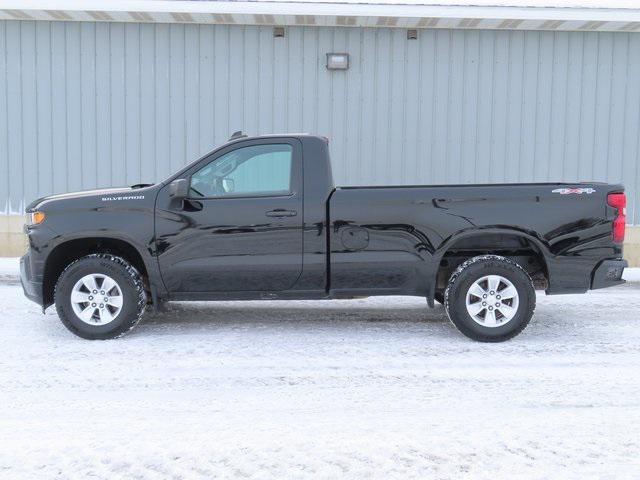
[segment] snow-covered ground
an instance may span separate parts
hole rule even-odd
[[[120,340],[100,342],[83,341],[66,331],[51,308],[43,317],[36,305],[25,300],[17,283],[0,282],[0,478],[257,478],[261,479],[316,478],[453,478],[457,479],[536,478],[638,478],[640,463],[640,282],[575,296],[539,297],[535,320],[518,338],[503,344],[478,344],[464,338],[448,321],[442,308],[427,310],[424,299],[391,297],[353,301],[198,303],[170,304],[168,313],[147,315],[139,327]]]
[[[16,281],[19,276],[19,258],[4,257],[0,257],[0,282],[9,281]]]

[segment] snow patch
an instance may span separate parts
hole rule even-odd
[[[17,206],[17,210],[14,205],[10,199],[6,199],[5,201],[4,208],[0,209],[0,214],[6,215],[17,216],[23,216],[25,213],[26,203],[24,199],[19,200]]]
[[[623,273],[623,279],[627,280],[629,282],[640,282],[640,268],[626,268]]]
[[[19,258],[15,257],[0,257],[0,280],[7,279],[15,279],[20,276]]]
[[[169,303],[164,314],[146,314],[138,328],[120,340],[91,342],[77,338],[64,328],[51,308],[42,316],[38,306],[24,299],[19,285],[0,285],[2,324],[0,374],[0,447],[0,478],[265,478],[479,479],[512,478],[638,478],[640,442],[640,327],[640,285],[628,284],[582,295],[538,296],[537,312],[528,328],[514,340],[499,344],[476,344],[459,334],[447,319],[443,307],[429,310],[423,297],[383,297],[357,300]]]

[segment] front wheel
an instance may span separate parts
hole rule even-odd
[[[93,254],[81,258],[68,265],[59,277],[55,287],[54,299],[58,316],[67,329],[84,339],[108,339],[120,336],[134,327],[143,315],[147,300],[143,282],[139,273],[132,265],[122,258],[109,254]]]
[[[534,312],[536,299],[533,283],[526,271],[514,261],[504,257],[493,255],[485,255],[472,258],[462,263],[451,276],[445,294],[445,308],[452,323],[465,335],[474,340],[485,342],[498,342],[507,340],[517,335],[527,326]]]

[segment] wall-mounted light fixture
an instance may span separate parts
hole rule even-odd
[[[276,38],[283,38],[285,35],[285,31],[284,27],[274,27],[273,30],[273,36]]]
[[[347,70],[349,67],[349,54],[345,53],[327,53],[326,68],[330,70]]]
[[[407,39],[409,40],[413,40],[417,39],[418,34],[416,29],[408,29],[407,32]]]

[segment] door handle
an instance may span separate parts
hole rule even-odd
[[[297,215],[297,211],[293,210],[277,209],[269,211],[268,211],[264,214],[269,217],[292,217]]]

